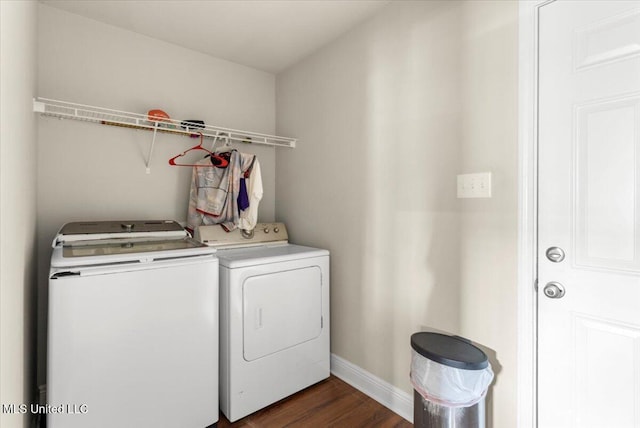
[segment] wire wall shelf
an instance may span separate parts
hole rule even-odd
[[[193,137],[202,135],[204,137],[231,143],[243,143],[264,145],[276,147],[295,148],[297,140],[293,138],[283,137],[204,124],[195,123],[184,120],[164,118],[74,103],[38,97],[34,99],[33,108],[34,112],[47,116],[84,121],[106,125],[116,126],[149,131],[153,131],[153,138],[146,162],[147,173],[149,173],[149,165],[155,142],[157,132]]]

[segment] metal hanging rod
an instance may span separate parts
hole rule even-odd
[[[43,115],[61,118],[78,120],[108,125],[153,131],[153,137],[146,163],[147,173],[149,173],[149,165],[155,142],[157,132],[191,136],[201,133],[206,138],[220,139],[224,141],[264,145],[276,147],[295,148],[297,139],[209,125],[194,124],[191,128],[188,121],[173,119],[150,120],[150,117],[146,115],[50,99],[38,97],[34,99],[33,110]]]

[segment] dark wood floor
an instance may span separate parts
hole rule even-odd
[[[412,424],[377,402],[334,376],[330,378],[238,421],[232,424],[221,413],[218,428],[272,428],[295,427],[347,427],[351,428],[362,427],[411,427]]]

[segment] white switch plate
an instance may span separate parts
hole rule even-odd
[[[457,175],[457,198],[491,198],[492,194],[491,186],[491,172],[487,172],[485,173],[463,174]]]

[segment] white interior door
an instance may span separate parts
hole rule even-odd
[[[539,33],[539,158],[538,301],[538,423],[539,428],[640,428],[640,1],[557,1],[541,6]],[[560,247],[566,256],[559,262],[560,252],[547,256],[547,249]]]

